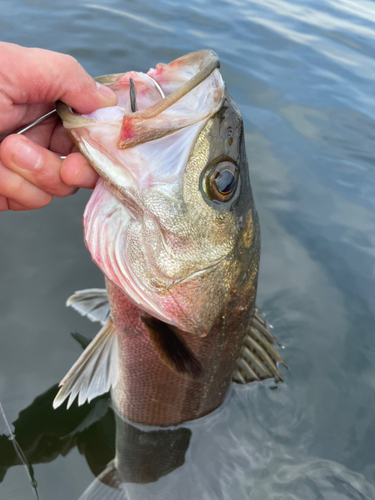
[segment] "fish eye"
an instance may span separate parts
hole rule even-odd
[[[221,202],[227,202],[232,198],[236,190],[238,182],[238,168],[232,161],[222,161],[211,166],[207,171],[204,182],[204,190],[209,199]]]

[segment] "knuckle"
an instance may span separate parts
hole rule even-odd
[[[94,81],[86,72],[79,62],[73,57],[67,54],[63,54],[64,62],[64,72],[65,78],[61,83],[64,93],[73,93],[78,94],[84,96],[87,92],[88,88],[92,87],[94,89],[95,85]]]
[[[18,198],[24,198],[27,192],[27,183],[25,179],[20,176],[15,176],[12,183],[11,190],[13,197]]]
[[[81,66],[80,65],[76,59],[72,56],[68,54],[61,54],[62,57],[66,65],[69,69],[74,70]]]
[[[77,60],[73,57],[69,55],[63,55],[66,59],[66,69],[71,79],[76,80],[78,75],[81,79],[85,74],[83,68]],[[77,81],[78,86],[82,83]]]

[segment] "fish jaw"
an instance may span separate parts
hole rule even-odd
[[[175,182],[177,178],[182,179],[184,167],[196,139],[208,119],[221,108],[225,87],[218,69],[218,58],[212,51],[201,51],[181,58],[156,70],[151,69],[148,74],[133,72],[115,75],[109,75],[96,79],[101,83],[110,87],[118,96],[118,106],[100,109],[88,114],[80,116],[75,114],[64,103],[58,103],[57,110],[74,141],[80,150],[101,176],[115,188],[122,189],[135,186],[141,189],[160,182]],[[137,90],[137,112],[129,112],[131,78],[134,82]],[[197,85],[191,86],[194,80]]]

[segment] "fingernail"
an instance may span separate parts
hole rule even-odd
[[[39,167],[42,161],[42,156],[39,151],[39,150],[23,140],[20,140],[16,146],[12,158],[13,161],[19,168],[29,170],[35,169]]]
[[[113,101],[116,100],[117,102],[117,97],[115,93],[108,87],[97,82],[95,82],[96,84],[97,90],[100,95],[106,99]]]

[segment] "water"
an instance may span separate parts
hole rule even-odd
[[[374,92],[375,4],[365,0],[325,0],[305,1],[269,0],[194,1],[185,3],[106,0],[101,5],[66,1],[53,4],[44,0],[0,1],[2,40],[73,54],[93,76],[135,69],[143,71],[161,61],[166,62],[196,49],[211,48],[221,56],[223,78],[243,115],[253,190],[262,228],[262,253],[257,304],[265,311],[285,349],[283,354],[291,369],[285,376],[287,382],[270,391],[272,383],[233,390],[225,406],[206,423],[191,424],[192,437],[184,466],[154,483],[130,489],[135,498],[161,498],[167,487],[194,499],[319,499],[330,500],[375,498],[374,424],[375,398],[374,274],[375,180],[373,155],[375,110]],[[82,191],[67,200],[55,200],[48,208],[35,212],[1,214],[0,355],[0,400],[11,423],[34,399],[59,381],[81,351],[69,334],[72,330],[91,337],[97,328],[63,306],[66,299],[74,290],[102,286],[102,275],[92,263],[82,241],[81,215],[90,193]],[[77,499],[95,477],[73,442],[51,462],[48,450],[57,428],[63,438],[64,418],[52,430],[44,428],[45,449],[34,468],[42,499]],[[22,467],[11,467],[0,484],[0,499],[34,499],[28,477]],[[29,437],[42,435],[35,424]],[[42,412],[36,422],[44,422]]]

